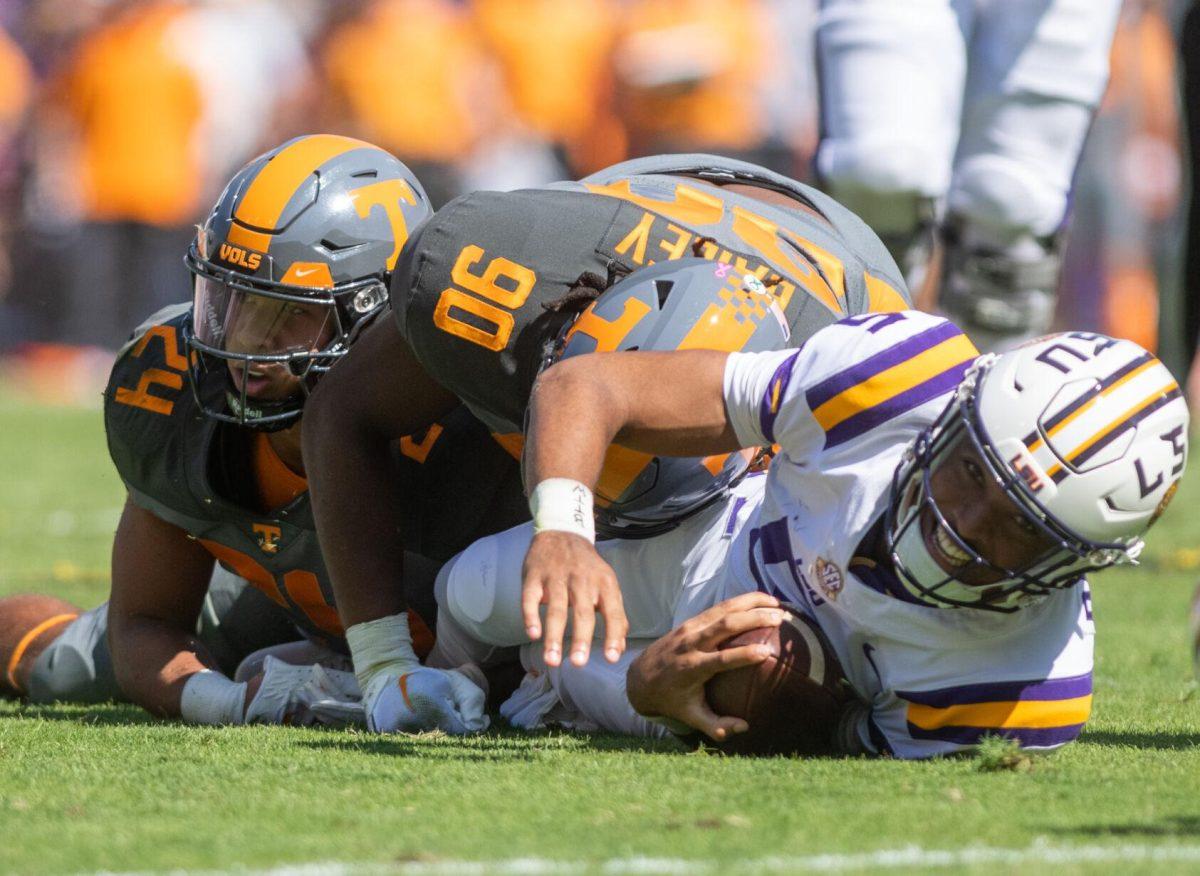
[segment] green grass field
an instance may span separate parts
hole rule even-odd
[[[1200,704],[1189,660],[1186,610],[1200,564],[1200,474],[1194,470],[1152,539],[1142,567],[1105,573],[1095,590],[1098,650],[1093,719],[1080,741],[1023,769],[988,771],[979,759],[908,763],[881,760],[735,760],[610,736],[522,735],[497,730],[465,741],[436,735],[413,738],[285,728],[194,728],[152,721],[132,706],[34,708],[0,702],[0,871],[7,873],[270,869],[314,875],[390,871],[418,873],[699,873],[858,870],[1084,871],[1157,872],[1200,870]],[[109,543],[123,493],[108,461],[98,412],[38,407],[0,398],[0,594],[46,590],[90,607],[106,597]]]

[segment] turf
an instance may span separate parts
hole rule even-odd
[[[707,866],[706,872],[895,867],[919,871],[940,861],[872,851],[947,852],[953,869],[1028,870],[1020,854],[1064,872],[1101,870],[1153,872],[1200,865],[1200,704],[1190,666],[1185,613],[1200,562],[1200,474],[1193,472],[1156,530],[1142,567],[1104,574],[1095,592],[1098,650],[1093,719],[1081,740],[1057,754],[1028,761],[998,751],[983,759],[909,763],[881,760],[735,760],[612,736],[522,735],[500,731],[462,740],[433,735],[414,738],[286,728],[192,728],[153,721],[132,706],[36,707],[0,702],[0,871],[17,873],[254,868],[336,861],[424,872],[540,871],[685,872]],[[0,397],[0,594],[41,589],[89,606],[103,600],[107,587],[108,545],[123,495],[107,458],[98,412],[36,406]]]

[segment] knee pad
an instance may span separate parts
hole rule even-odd
[[[1035,167],[1010,155],[986,153],[967,157],[956,169],[952,188],[948,196],[947,211],[957,217],[972,245],[1000,248],[1012,246],[1023,238],[1044,238],[1053,235],[1062,223],[1066,208],[1069,177],[1060,183],[1049,179],[1043,168]]]
[[[529,642],[521,612],[522,566],[532,534],[532,525],[524,525],[477,541],[445,565],[438,576],[435,587],[440,612],[448,612],[457,624],[479,641],[495,646],[513,646]]]

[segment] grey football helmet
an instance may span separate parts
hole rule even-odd
[[[605,351],[706,349],[730,351],[766,351],[785,347],[789,337],[788,324],[771,291],[755,275],[739,272],[730,265],[694,257],[660,263],[634,272],[601,294],[564,333],[560,358]],[[703,458],[655,457],[616,446],[610,447],[596,491],[596,532],[625,538],[648,537],[670,529],[718,499],[747,473],[757,449]]]
[[[189,378],[200,406],[209,417],[265,430],[284,428],[295,421],[316,380],[344,354],[355,337],[386,304],[389,275],[408,236],[432,211],[427,195],[409,168],[389,153],[366,142],[338,135],[310,135],[295,138],[251,161],[232,178],[188,250],[185,261],[195,278],[191,328],[185,334],[189,350]]]

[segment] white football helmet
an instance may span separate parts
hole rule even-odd
[[[1034,340],[1000,356],[983,356],[971,366],[943,415],[915,441],[894,475],[885,535],[900,580],[915,598],[930,604],[1010,611],[1053,588],[1070,586],[1089,570],[1135,561],[1143,547],[1142,536],[1168,504],[1184,471],[1187,455],[1188,411],[1179,387],[1162,363],[1135,343],[1088,333],[1065,333]],[[1036,530],[1054,545],[1019,568],[1005,568],[982,556],[949,526],[931,490],[931,475],[959,441],[971,442],[990,474]],[[942,529],[970,559],[962,568],[987,569],[1002,579],[986,585],[968,584],[943,569],[930,553],[921,525],[922,516]]]

